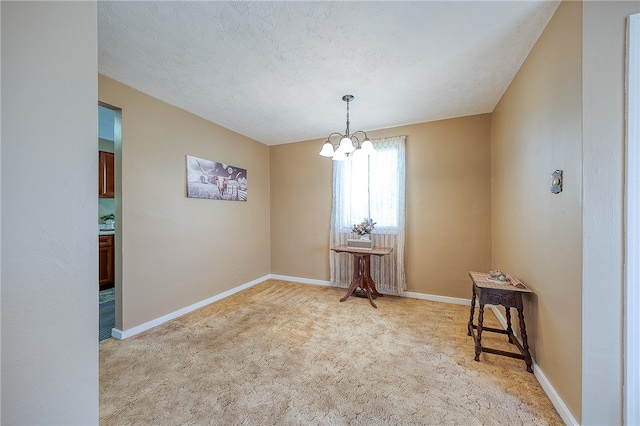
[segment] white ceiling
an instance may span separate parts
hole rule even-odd
[[[99,1],[98,6],[98,44],[100,73],[239,133],[269,145],[327,137],[332,132],[345,132],[346,105],[341,99],[344,94],[353,94],[355,99],[350,106],[351,131],[369,130],[491,112],[528,54],[558,5],[557,1],[325,2],[157,2]]]

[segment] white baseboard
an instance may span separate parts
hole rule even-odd
[[[287,281],[306,284],[310,284],[324,286],[331,286],[330,281],[303,278],[288,276],[274,274],[270,274],[269,277],[272,279]]]
[[[191,305],[180,309],[150,321],[144,323],[126,330],[112,329],[112,337],[122,340],[152,328],[166,322],[196,310],[217,301],[225,298],[245,289],[249,288],[267,280],[271,278],[269,274],[221,293]]]
[[[458,298],[443,296],[433,295],[411,292],[404,292],[400,297],[405,297],[446,303],[466,305],[470,305],[470,299]],[[270,278],[286,281],[307,284],[312,284],[324,286],[332,286],[330,281],[303,278],[273,274],[271,274]],[[381,293],[385,294],[396,295],[394,294],[379,290]]]
[[[451,297],[436,295],[426,294],[411,292],[405,292],[400,296],[403,297],[414,298],[424,300],[446,303],[470,306],[471,300],[469,299]]]
[[[578,426],[579,424],[569,410],[546,377],[541,368],[540,368],[532,357],[532,367],[536,378],[554,406],[563,420],[568,425],[574,425]],[[507,322],[503,312],[498,309],[498,306],[490,305],[495,315],[503,328],[507,329]],[[521,345],[523,344],[520,336],[515,335]]]

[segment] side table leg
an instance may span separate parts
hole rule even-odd
[[[518,309],[518,313],[521,331],[521,336],[523,344],[523,348],[525,352],[525,361],[527,368],[527,372],[533,373],[532,366],[532,359],[530,354],[529,349],[527,338],[526,327],[524,318],[523,309]]]
[[[362,285],[361,282],[361,278],[356,278],[351,282],[350,286],[347,291],[346,295],[342,298],[341,297],[340,302],[343,302],[347,300],[353,293],[356,289]]]
[[[365,255],[362,260],[363,264],[362,272],[363,290],[365,290],[370,303],[375,309],[378,306],[373,302],[372,293],[381,296],[377,291],[375,287],[375,284],[371,277],[370,272],[370,255]]]
[[[370,304],[375,308],[377,308],[377,306],[374,302],[372,298],[372,294],[371,289],[369,285],[366,281],[366,277],[364,285],[366,289],[366,291]]]
[[[473,325],[473,321],[475,313],[475,308],[476,298],[475,287],[474,289],[472,285],[472,295],[470,311],[470,316],[468,324],[468,336],[472,336]]]
[[[511,316],[510,307],[505,307],[506,318],[507,322],[507,327],[508,339],[509,343],[513,344],[513,333],[511,321]]]
[[[379,293],[376,288],[375,283],[371,277],[370,272],[370,268],[371,256],[367,255],[363,257],[364,262],[364,266],[363,270],[365,283],[370,287],[372,293],[378,297],[383,297],[383,294]]]
[[[482,332],[483,321],[484,309],[484,305],[480,303],[479,309],[479,313],[477,331],[478,331],[477,335],[477,339],[475,343],[475,361],[479,361],[479,357],[482,350],[481,340]]]
[[[361,267],[360,258],[355,254],[353,258],[354,264],[354,268],[353,279],[349,287],[345,296],[340,299],[340,303],[346,301],[353,293],[358,287],[362,288],[363,282],[362,284],[363,279],[361,271]]]
[[[371,289],[372,293],[376,295],[378,297],[382,297],[385,295],[377,291],[375,286],[375,282],[373,281],[371,277],[367,277],[366,279]]]

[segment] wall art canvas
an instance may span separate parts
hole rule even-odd
[[[187,155],[186,158],[187,180],[187,196],[191,198],[201,198],[221,200],[240,201],[247,201],[247,170],[238,167]]]

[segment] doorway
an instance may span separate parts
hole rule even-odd
[[[98,203],[99,289],[99,342],[112,337],[116,322],[117,305],[121,295],[118,275],[121,257],[119,240],[121,236],[119,222],[121,211],[119,205],[121,186],[119,182],[118,163],[121,139],[121,109],[102,103],[98,103],[98,110],[99,123],[98,130],[98,164],[99,168]]]

